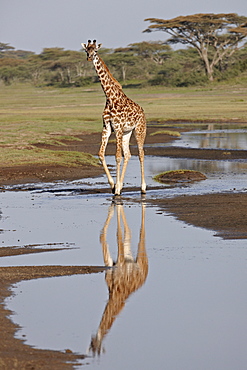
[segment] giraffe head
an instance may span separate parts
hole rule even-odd
[[[87,59],[88,61],[92,61],[95,57],[102,44],[96,44],[96,40],[93,40],[93,43],[91,43],[91,40],[88,40],[88,44],[81,43],[82,47],[85,51],[87,54]]]

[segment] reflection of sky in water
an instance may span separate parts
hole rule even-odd
[[[212,231],[204,230],[187,225],[166,214],[161,215],[154,207],[146,207],[146,247],[149,260],[149,271],[146,282],[139,290],[130,296],[124,308],[116,319],[103,344],[106,352],[98,359],[88,359],[83,362],[90,363],[90,368],[111,369],[160,369],[165,366],[170,369],[220,369],[244,368],[247,358],[245,345],[247,338],[246,294],[247,284],[246,262],[247,258],[246,240],[224,240],[214,237]],[[18,283],[14,291],[15,295],[7,300],[7,307],[18,313],[13,316],[14,321],[23,327],[18,334],[21,339],[24,334],[26,342],[37,347],[62,350],[67,349],[81,353],[85,353],[90,343],[91,335],[96,333],[108,296],[104,273],[99,274],[43,279]],[[24,256],[2,259],[1,262],[28,264],[56,263],[60,264],[103,265],[101,244],[99,240],[100,232],[106,219],[111,198],[97,197],[89,200],[85,197],[75,196],[58,197],[48,194],[12,193],[13,197],[3,209],[3,225],[11,229],[15,223],[16,231],[12,233],[24,243],[41,242],[72,242],[79,248],[76,252],[72,250],[62,252],[46,253],[28,257]],[[125,215],[132,232],[131,246],[135,255],[139,238],[141,218],[141,206],[130,201],[124,204]],[[116,253],[116,217],[108,229],[107,241],[112,254]],[[5,231],[3,237],[10,236],[11,232]],[[25,221],[21,214],[26,207]]]
[[[196,131],[186,132],[181,134],[181,138],[172,143],[173,146],[196,148],[223,149],[232,149],[241,150],[239,149],[246,150],[247,148],[247,130],[241,129],[236,130],[214,130]]]
[[[149,272],[145,284],[128,298],[126,305],[116,319],[103,344],[106,351],[99,359],[86,359],[83,363],[90,363],[90,368],[111,369],[146,369],[155,368],[203,370],[212,369],[245,369],[247,360],[246,348],[247,332],[247,273],[246,267],[247,255],[246,240],[224,240],[214,237],[213,232],[187,225],[166,214],[160,214],[156,208],[146,207],[146,247],[149,260]],[[49,245],[58,247],[62,244],[68,250],[1,258],[1,266],[18,265],[103,265],[102,249],[99,239],[112,199],[111,194],[87,195],[73,193],[73,189],[86,189],[94,186],[107,187],[106,176],[100,178],[36,185],[37,190],[21,192],[6,191],[1,193],[0,206],[2,213],[0,229],[2,246]],[[19,283],[13,289],[14,295],[6,300],[7,307],[15,312],[12,319],[23,327],[17,335],[31,345],[40,348],[64,350],[68,349],[84,354],[89,346],[92,335],[96,333],[108,298],[108,292],[103,273],[88,275],[32,280]],[[177,159],[157,157],[146,157],[146,175],[148,187],[157,186],[152,176],[167,170],[186,169],[199,170],[207,175],[208,180],[174,188],[164,185],[163,189],[148,191],[146,197],[204,193],[230,190],[246,191],[247,163],[243,161],[216,161]],[[125,216],[132,233],[131,243],[133,254],[136,254],[139,237],[141,218],[141,205],[124,201]],[[138,158],[132,156],[126,174],[126,186],[139,186],[140,179]],[[116,229],[116,217],[109,226],[107,240],[112,255],[116,258],[117,252]],[[107,162],[114,165],[115,157],[108,157]],[[126,195],[135,198],[141,196],[135,192]],[[50,189],[58,191],[54,193],[38,191]]]

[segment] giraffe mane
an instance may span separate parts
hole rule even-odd
[[[115,79],[107,66],[103,60],[98,56],[101,62],[104,66],[104,67],[108,73],[110,77],[117,86],[121,89],[122,89],[122,85]]]

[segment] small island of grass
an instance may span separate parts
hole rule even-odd
[[[174,170],[170,171],[162,172],[154,177],[154,180],[162,183],[179,182],[189,182],[205,180],[207,177],[202,173],[198,171],[190,170]]]

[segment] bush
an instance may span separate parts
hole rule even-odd
[[[153,78],[148,81],[150,85],[161,85],[168,86],[181,87],[185,87],[195,85],[201,85],[207,83],[208,81],[207,77],[201,73],[200,72],[184,73],[181,71],[176,71],[173,73],[168,73],[168,71],[162,71]]]
[[[79,76],[81,77],[77,77],[74,79],[74,83],[73,83],[75,87],[81,87],[89,85],[93,82],[92,79],[92,77],[83,77]]]

